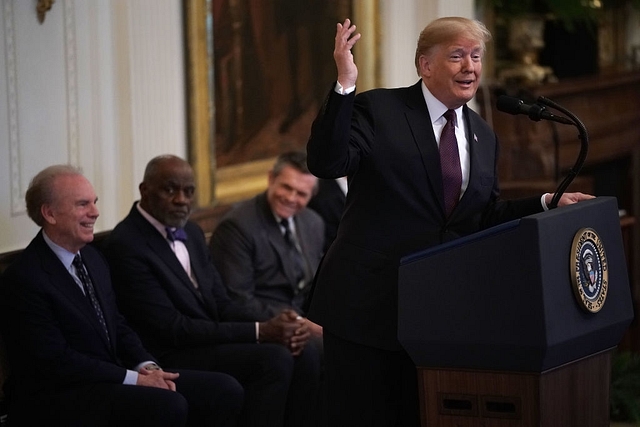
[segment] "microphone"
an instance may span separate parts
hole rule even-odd
[[[532,104],[525,104],[522,100],[512,97],[501,95],[497,101],[497,110],[514,115],[521,114],[527,115],[531,120],[538,121],[542,119],[560,123],[573,125],[575,123],[564,117],[555,115],[551,113],[543,106],[536,103]]]

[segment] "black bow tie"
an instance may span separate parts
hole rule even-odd
[[[166,227],[167,237],[167,239],[173,242],[174,241],[178,240],[184,242],[186,242],[187,238],[187,234],[183,228],[176,228]]]

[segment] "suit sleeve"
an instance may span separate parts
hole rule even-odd
[[[332,179],[349,175],[357,169],[361,156],[366,156],[371,149],[373,141],[373,125],[371,121],[365,96],[359,95],[356,102],[355,93],[340,95],[332,89],[312,126],[311,133],[307,146],[307,162],[310,171],[318,177]]]
[[[164,346],[180,346],[242,342],[255,342],[255,327],[253,323],[245,322],[223,322],[217,316],[215,304],[222,303],[221,310],[228,304],[218,287],[212,265],[207,270],[209,274],[201,282],[202,300],[175,277],[164,262],[148,250],[142,247],[143,243],[130,241],[112,233],[107,250],[107,254],[121,309],[129,321],[143,336],[164,343]],[[198,261],[192,258],[192,263]]]

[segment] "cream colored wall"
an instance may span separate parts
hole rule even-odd
[[[38,23],[34,1],[16,0],[0,0],[0,163],[0,252],[21,248],[30,241],[38,229],[25,214],[24,193],[32,176],[46,166],[57,163],[69,163],[81,166],[94,185],[100,200],[101,215],[96,230],[110,229],[124,216],[137,196],[137,186],[146,163],[152,156],[162,153],[186,154],[184,72],[181,0],[58,0],[47,14],[43,24]]]

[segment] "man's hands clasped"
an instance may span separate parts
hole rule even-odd
[[[269,342],[282,344],[288,348],[294,356],[301,354],[311,334],[308,329],[307,322],[293,310],[286,309],[276,316],[269,320],[259,324],[259,342]]]
[[[138,371],[138,377],[136,385],[141,386],[152,387],[174,391],[176,391],[176,386],[174,380],[178,378],[180,374],[167,372],[160,369],[150,370],[143,368]]]

